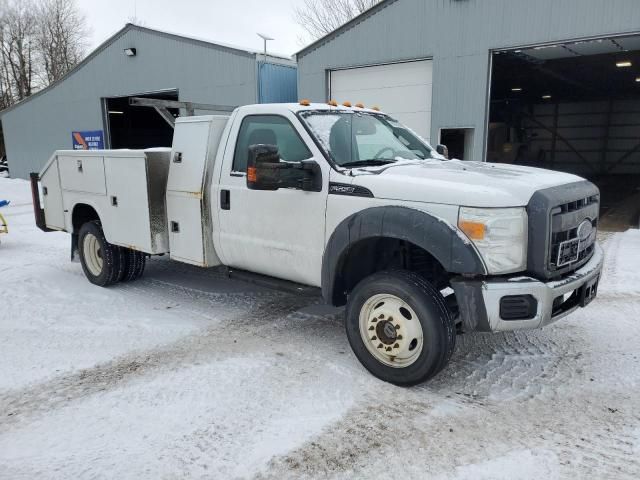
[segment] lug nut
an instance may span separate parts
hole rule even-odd
[[[394,326],[396,330],[399,330],[401,328],[399,324],[397,324]]]
[[[397,342],[394,346],[394,348],[399,348],[399,344]]]
[[[403,339],[402,335],[398,335],[397,338],[397,340],[402,340]]]

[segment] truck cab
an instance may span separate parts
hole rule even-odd
[[[326,303],[345,307],[346,332],[356,356],[369,371],[383,380],[402,385],[416,384],[434,376],[448,363],[455,346],[456,332],[531,329],[545,326],[588,304],[596,295],[604,256],[596,241],[600,201],[598,189],[588,181],[569,174],[516,166],[446,159],[410,129],[381,112],[361,106],[303,103],[242,106],[228,116],[188,117],[177,119],[172,150],[141,151],[56,152],[43,171],[33,177],[44,185],[44,210],[34,192],[37,221],[42,228],[70,231],[89,281],[103,286],[140,277],[146,256],[167,253],[172,259],[204,267],[224,265],[232,269],[320,288]]]

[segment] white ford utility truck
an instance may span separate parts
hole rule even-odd
[[[172,149],[80,151],[57,151],[39,174],[31,174],[36,222],[41,229],[69,231],[87,278],[101,287],[139,278],[150,255],[169,254],[171,259],[203,267],[227,266],[230,270],[320,288],[325,301],[335,306],[346,306],[346,333],[357,358],[374,376],[399,385],[416,384],[436,375],[448,362],[454,349],[457,330],[492,332],[543,327],[589,303],[596,295],[604,254],[595,239],[599,213],[599,191],[591,182],[569,174],[523,167],[446,159],[409,129],[383,113],[373,110],[302,102],[298,104],[243,105],[227,116],[180,117],[176,122]]]

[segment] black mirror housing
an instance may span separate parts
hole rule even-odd
[[[248,188],[252,190],[264,190],[273,191],[282,188],[294,188],[306,191],[318,192],[322,190],[322,172],[320,166],[314,160],[304,160],[300,162],[286,162],[281,160],[277,146],[272,145],[258,144],[249,147],[246,179]]]
[[[447,145],[439,144],[436,146],[436,152],[441,155],[448,159],[449,159],[449,153]]]
[[[276,145],[258,144],[249,147],[247,166],[247,187],[252,190],[268,190],[273,191],[280,189],[280,182],[279,169],[281,164],[279,152]]]

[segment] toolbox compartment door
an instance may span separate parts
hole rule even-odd
[[[117,151],[105,156],[104,160],[107,190],[104,210],[105,220],[103,224],[108,241],[114,244],[151,254],[167,253],[169,245],[167,230],[165,200],[170,150],[158,150],[134,151],[127,153]]]
[[[170,251],[171,259],[202,267],[218,266],[221,262],[213,252],[205,252],[205,239],[207,234],[204,230],[205,226],[203,221],[204,209],[202,196],[186,192],[170,191],[167,194],[167,209]]]
[[[102,156],[85,155],[79,156],[62,154],[58,156],[58,165],[62,189],[67,191],[82,192],[102,195],[106,195],[104,160]]]
[[[210,122],[206,121],[194,121],[188,123],[188,129],[181,124],[175,129],[173,142],[173,146],[169,177],[167,187],[167,191],[198,192],[202,192],[204,184],[204,177],[207,159],[207,150],[209,138]]]
[[[105,157],[105,171],[108,194],[106,218],[103,222],[107,237],[111,243],[142,251],[149,252],[153,251],[150,232],[150,217],[148,197],[146,164],[144,156],[130,157],[118,157]]]

